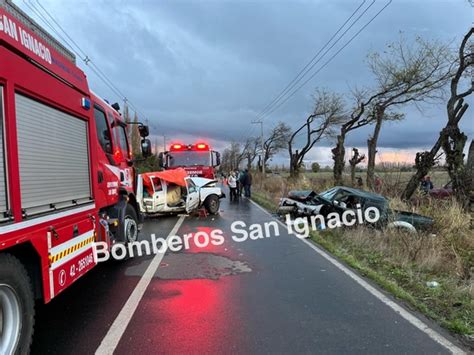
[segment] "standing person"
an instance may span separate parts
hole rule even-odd
[[[426,176],[422,179],[421,184],[421,190],[425,193],[427,193],[434,188],[433,184],[430,178],[430,176]]]
[[[241,185],[241,192],[243,192],[245,197],[246,195],[246,191],[245,189],[247,177],[247,169],[246,169],[240,173],[239,181]]]
[[[237,190],[237,180],[235,176],[235,174],[232,170],[232,172],[230,172],[228,179],[228,184],[230,192],[230,201],[232,202],[233,200],[237,199],[236,188]]]
[[[252,177],[251,173],[247,170],[249,169],[245,169],[245,177],[244,181],[245,196],[249,198],[251,197],[251,193]]]
[[[238,197],[242,196],[241,195],[242,186],[241,188],[240,178],[241,172],[239,170],[235,170],[236,182],[236,196]]]

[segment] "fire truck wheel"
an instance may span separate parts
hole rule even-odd
[[[125,218],[125,239],[127,243],[135,242],[137,240],[138,236],[138,218],[135,210],[132,205],[128,204],[126,207]]]
[[[220,205],[220,203],[219,199],[217,195],[209,195],[204,202],[204,205],[206,209],[209,213],[214,215],[218,213]]]
[[[0,254],[0,354],[27,354],[31,345],[34,323],[34,298],[30,280],[26,270],[20,261],[16,258],[9,254]]]

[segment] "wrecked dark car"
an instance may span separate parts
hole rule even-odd
[[[306,217],[319,214],[325,216],[332,212],[336,212],[340,214],[349,209],[356,210],[354,209],[359,208],[363,211],[370,207],[376,207],[380,213],[380,219],[373,225],[377,227],[395,228],[415,232],[419,230],[430,230],[434,222],[432,218],[409,212],[393,210],[389,208],[389,200],[381,195],[349,187],[338,186],[330,189],[319,194],[311,190],[297,191],[290,191],[287,197],[281,198],[278,210],[279,215],[284,215],[289,214],[294,217]]]

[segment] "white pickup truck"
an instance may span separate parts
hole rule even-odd
[[[142,212],[148,214],[160,214],[179,213],[183,212],[190,213],[204,206],[209,214],[218,214],[220,205],[220,199],[226,196],[217,185],[217,180],[195,177],[189,177],[184,169],[175,169],[156,172],[151,172],[138,175],[137,182],[137,201]]]

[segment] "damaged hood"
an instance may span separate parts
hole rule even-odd
[[[218,181],[214,179],[203,178],[199,177],[192,177],[190,178],[196,185],[197,186],[201,188],[204,187],[215,187],[215,183],[216,185]]]

